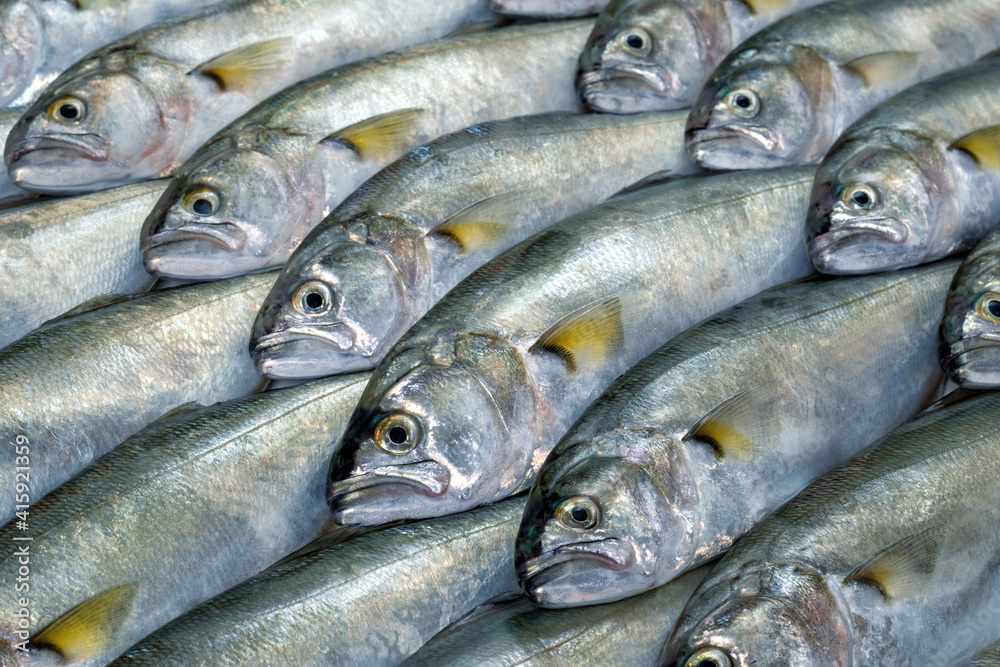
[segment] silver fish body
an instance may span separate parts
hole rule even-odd
[[[502,498],[528,485],[551,449],[593,399],[627,368],[697,321],[760,290],[811,273],[801,238],[801,217],[814,168],[684,178],[620,196],[560,222],[502,254],[467,277],[406,333],[376,369],[330,468],[329,500],[338,524],[369,524],[452,513]]]
[[[479,124],[420,147],[381,171],[333,211],[300,245],[281,274],[254,325],[251,351],[262,373],[273,378],[313,377],[374,367],[401,335],[462,279],[492,257],[562,218],[586,209],[646,175],[662,171],[683,175],[693,169],[683,149],[683,111],[623,118],[604,115],[554,113]],[[319,298],[318,308],[307,302]]]
[[[995,638],[1000,575],[995,565],[1000,555],[1000,491],[993,481],[1000,472],[1000,394],[982,394],[926,413],[811,485],[739,541],[717,564],[688,604],[662,657],[666,663],[687,666],[708,665],[961,665]]]
[[[324,498],[326,468],[334,440],[340,436],[368,377],[364,374],[343,376],[245,397],[165,419],[131,437],[91,467],[31,505],[27,530],[20,530],[14,521],[0,529],[5,549],[0,554],[0,624],[15,620],[21,594],[15,590],[20,542],[13,537],[30,537],[30,552],[40,555],[31,562],[30,636],[69,610],[118,585],[138,585],[127,616],[105,630],[112,638],[85,664],[105,664],[144,636],[193,607],[256,574],[320,535],[330,520]]]
[[[34,501],[74,475],[135,432],[176,407],[189,402],[212,403],[249,394],[263,383],[246,351],[252,319],[276,276],[260,274],[214,284],[194,285],[140,295],[43,326],[0,350],[0,442],[27,444],[30,450],[30,499]],[[0,516],[5,522],[14,515],[15,493],[0,499]],[[0,471],[2,483],[14,489],[14,465]]]
[[[30,191],[57,193],[89,191],[169,175],[218,130],[282,88],[329,68],[416,43],[432,40],[491,16],[481,0],[270,0],[227,0],[226,2],[141,31],[99,49],[65,71],[42,92],[7,139],[4,157],[12,182]]]
[[[65,2],[61,0],[5,0],[0,5],[0,106],[29,105],[46,85],[67,68],[90,52],[142,28],[218,2],[218,0],[135,0],[108,2]]]
[[[0,275],[6,276],[0,286],[0,347],[7,345],[42,324],[92,299],[142,292],[149,288],[154,280],[144,269],[136,242],[143,220],[166,186],[166,181],[153,181],[82,196],[28,204],[0,212]]]
[[[300,242],[337,204],[375,173],[411,148],[478,122],[537,112],[580,109],[572,83],[575,59],[593,21],[581,20],[516,27],[446,39],[338,68],[291,87],[255,108],[202,147],[179,171],[146,222],[142,250],[148,271],[163,278],[213,279],[283,265]],[[351,130],[380,119],[392,129]],[[381,143],[371,135],[394,137]],[[381,145],[368,148],[369,140]]]
[[[414,652],[440,630],[489,599],[516,589],[509,563],[509,549],[524,498],[515,498],[457,516],[397,527],[363,535],[331,547],[320,548],[279,565],[237,587],[214,598],[142,640],[112,664],[118,667],[147,665],[187,667],[197,665],[315,665],[342,664],[395,665]]]
[[[966,388],[992,388],[1000,386],[1000,231],[994,230],[982,240],[965,259],[956,275],[948,294],[941,326],[940,341],[940,354],[942,367],[954,382]]]
[[[7,174],[6,170],[0,170],[0,203],[4,204],[31,196],[28,192],[14,185]],[[0,109],[0,138],[6,138],[24,112],[25,108],[10,108],[6,109]]]
[[[538,604],[554,607],[599,603],[641,593],[717,556],[804,486],[895,428],[934,399],[943,377],[937,363],[937,330],[945,295],[959,262],[953,261],[899,273],[799,282],[765,291],[685,332],[629,370],[592,404],[546,459],[530,494],[514,554],[522,589]]]
[[[718,169],[758,168],[818,162],[845,128],[878,103],[920,81],[972,62],[1000,46],[1000,0],[838,0],[798,12],[758,32],[740,45],[717,68],[695,102],[689,119],[687,145],[693,160],[706,167]]]
[[[880,104],[848,128],[825,157],[816,178],[805,229],[813,265],[822,272],[836,274],[864,273],[913,266],[972,248],[995,226],[1000,216],[1000,173],[980,163],[975,155],[957,147],[964,138],[991,127],[1000,126],[1000,110],[994,102],[1000,89],[1000,55],[993,56],[918,84]]]
[[[564,18],[580,17],[597,14],[603,10],[610,0],[489,0],[490,8],[499,14],[515,17],[523,17],[557,19]]]
[[[476,612],[443,631],[402,664],[407,667],[434,667],[474,665],[508,666],[583,665],[628,666],[653,665],[686,603],[709,569],[702,568],[686,574],[671,583],[636,597],[610,604],[565,610],[541,609],[523,598]]]
[[[968,663],[967,667],[1000,667],[1000,640],[989,647],[980,652]]]
[[[748,0],[613,0],[599,16],[579,62],[578,88],[587,106],[595,111],[615,113],[681,109],[690,107],[716,67],[734,47],[764,27],[791,13],[816,5],[826,0],[783,0],[777,3]]]

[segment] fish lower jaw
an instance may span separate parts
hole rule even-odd
[[[518,578],[523,591],[535,603],[544,607],[557,608],[609,602],[642,592],[645,588],[637,584],[639,579],[633,575],[634,560],[623,553],[614,555],[597,551],[584,550],[582,545],[567,545],[571,548],[561,547],[547,555],[540,556],[518,566]]]
[[[327,499],[335,522],[341,525],[356,524],[375,525],[401,519],[416,519],[433,517],[449,512],[441,512],[435,503],[426,501],[443,498],[449,489],[450,473],[444,466],[434,461],[420,461],[415,463],[381,467],[331,483],[328,487]]]
[[[967,341],[963,340],[948,347],[946,354],[942,356],[941,364],[942,368],[954,382],[962,387],[972,389],[988,389],[1000,387],[1000,341],[978,338]]]
[[[364,349],[356,344],[356,338],[351,330],[343,331],[338,327],[330,331],[304,331],[297,329],[289,329],[263,335],[252,341],[250,354],[256,366],[267,377],[274,379],[304,379],[373,369],[380,359],[374,356],[374,351]]]
[[[705,168],[725,170],[732,169],[762,169],[791,166],[797,163],[781,154],[782,142],[768,128],[720,127],[690,130],[686,134],[685,141],[688,153],[692,160]]]

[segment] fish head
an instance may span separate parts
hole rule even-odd
[[[806,226],[806,238],[811,259],[818,271],[833,274],[859,274],[897,269],[916,265],[942,256],[940,237],[952,237],[950,231],[958,221],[958,203],[947,181],[946,170],[939,168],[936,149],[921,150],[919,146],[868,140],[838,145],[817,172],[812,192]]]
[[[581,94],[586,104],[597,112],[628,113],[686,108],[690,105],[714,65],[711,32],[715,25],[701,8],[688,3],[641,0],[622,12],[606,12],[600,17],[580,59],[578,82]]]
[[[146,270],[157,277],[187,280],[218,279],[260,271],[283,264],[315,224],[321,219],[324,205],[322,177],[312,157],[312,146],[305,137],[263,128],[250,128],[217,139],[202,149],[172,180],[145,221],[142,232],[141,252]]]
[[[32,191],[57,194],[86,191],[157,177],[176,160],[186,134],[190,111],[185,80],[182,73],[172,64],[152,55],[123,50],[110,52],[82,61],[54,81],[26,111],[8,136],[4,155],[11,180],[19,186]]]
[[[970,253],[957,272],[946,300],[940,338],[940,355],[942,367],[958,385],[969,388],[994,388],[1000,385],[1000,258],[997,247],[1000,237],[994,232]]]
[[[543,607],[564,607],[609,602],[644,592],[664,583],[690,566],[694,556],[694,526],[697,519],[696,493],[682,461],[672,461],[666,466],[678,468],[679,475],[660,476],[666,470],[650,471],[648,466],[631,459],[629,452],[648,452],[651,447],[671,449],[664,436],[647,431],[615,431],[597,437],[604,442],[581,442],[567,447],[560,443],[543,465],[529,497],[515,546],[515,567],[521,587],[529,598]]]
[[[41,21],[31,2],[27,0],[16,0],[3,3],[0,7],[0,107],[10,105],[30,83],[37,67],[45,37]]]
[[[415,252],[419,239],[398,237],[391,240],[392,248],[387,249],[370,242],[366,221],[352,221],[323,231],[322,242],[315,243],[312,236],[293,256],[273,287],[255,321],[250,345],[251,355],[263,375],[272,378],[307,378],[372,369],[377,364],[387,347],[393,345],[413,319],[407,299],[408,276],[401,273],[396,258]]]
[[[748,48],[729,56],[716,70],[694,104],[688,119],[685,136],[686,148],[692,159],[708,169],[768,168],[804,164],[820,159],[832,139],[832,120],[827,101],[833,97],[832,78],[829,64],[810,48],[788,45],[761,50]]]
[[[397,520],[427,518],[464,511],[481,504],[501,499],[525,482],[509,471],[518,463],[522,468],[527,455],[515,443],[508,426],[521,400],[511,381],[525,382],[523,363],[515,352],[487,336],[461,335],[457,340],[441,332],[440,339],[417,347],[395,348],[375,372],[331,462],[327,495],[334,519],[339,524],[377,525]]]
[[[755,665],[767,665],[777,667],[822,667],[851,664],[851,635],[833,595],[819,574],[808,568],[786,563],[761,567],[759,563],[750,563],[737,576],[720,581],[723,577],[709,575],[715,586],[703,586],[688,603],[663,654],[661,663],[683,667],[749,667]]]

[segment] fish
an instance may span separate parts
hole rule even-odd
[[[28,637],[30,651],[76,664],[105,664],[149,633],[197,605],[256,574],[315,539],[328,528],[329,516],[324,500],[326,464],[369,375],[352,374],[275,390],[206,407],[192,406],[141,430],[68,482],[31,504],[24,531],[13,520],[0,529],[0,634],[15,634],[22,593],[15,590],[22,538],[30,538],[31,565]],[[109,590],[118,590],[117,602],[128,612],[107,620],[92,613]],[[59,633],[48,630],[58,619],[83,619],[75,631]],[[84,653],[78,645],[87,635],[103,638]]]
[[[961,387],[986,389],[1000,386],[1000,230],[995,229],[983,239],[962,263],[949,290],[941,323],[939,352],[942,367],[951,379]]]
[[[967,667],[996,667],[1000,666],[1000,640],[980,652],[968,663]]]
[[[531,491],[514,552],[520,585],[533,602],[551,608],[601,603],[640,594],[716,557],[806,485],[906,421],[936,398],[943,384],[937,356],[937,331],[947,290],[959,264],[957,260],[899,272],[847,278],[800,281],[767,290],[683,333],[626,372],[577,421],[544,462]]]
[[[7,345],[49,320],[90,301],[143,292],[153,285],[154,280],[143,267],[136,240],[146,214],[165,189],[166,180],[137,184],[91,194],[27,204],[0,212],[0,272],[5,278],[0,284],[0,300],[5,306],[0,312],[0,347]]]
[[[811,274],[800,230],[814,167],[682,178],[636,190],[569,217],[499,255],[456,286],[401,338],[377,367],[330,465],[328,501],[339,525],[368,525],[456,513],[528,488],[552,447],[597,396],[629,367],[696,322],[763,289]]]
[[[0,350],[0,443],[28,447],[26,471],[10,466],[0,467],[0,483],[14,490],[16,473],[23,473],[26,489],[0,496],[0,521],[6,523],[14,516],[15,506],[39,499],[143,427],[188,402],[212,403],[247,395],[262,387],[264,382],[246,351],[253,318],[276,276],[270,272],[216,283],[177,287],[84,306],[46,324]]]
[[[227,0],[127,36],[98,49],[69,67],[38,95],[7,138],[4,155],[10,179],[20,187],[34,192],[61,194],[91,191],[170,175],[210,137],[258,103],[291,84],[339,65],[438,37],[490,19],[484,0],[380,0],[377,6],[368,0]]]
[[[614,0],[601,13],[579,60],[578,89],[587,106],[594,111],[624,114],[651,111],[684,109],[691,107],[715,68],[729,52],[745,39],[784,16],[821,3],[826,0]]]
[[[551,610],[537,607],[522,596],[505,603],[487,604],[439,634],[401,664],[405,667],[484,665],[504,666],[525,665],[651,665],[655,663],[683,607],[708,572],[708,568],[701,568],[683,575],[671,583],[640,595],[616,603],[565,610]]]
[[[962,396],[950,398],[813,483],[735,544],[710,572],[684,610],[659,663],[696,667],[727,665],[961,665],[996,638],[996,601],[1000,595],[1000,575],[995,567],[1000,555],[1000,492],[993,482],[1000,473],[1000,440],[996,425],[1000,415],[1000,396],[996,392]]]
[[[491,9],[501,15],[517,17],[560,19],[587,16],[600,13],[610,0],[489,0]]]
[[[626,117],[558,112],[478,124],[417,148],[379,172],[325,218],[291,256],[254,323],[250,352],[264,376],[275,378],[313,377],[373,368],[400,336],[455,285],[490,258],[568,215],[584,210],[649,174],[667,178],[694,171],[683,147],[684,111]]]
[[[186,667],[218,664],[220,654],[231,664],[250,665],[358,664],[375,666],[398,664],[446,626],[487,600],[516,590],[508,552],[525,499],[515,498],[460,515],[392,528],[358,536],[330,547],[321,544],[206,602],[137,643],[113,663],[116,667],[147,665]]]
[[[831,274],[854,274],[898,269],[928,262],[973,248],[1000,220],[1000,163],[996,160],[1000,130],[1000,112],[995,109],[993,92],[1000,92],[1000,51],[985,59],[918,84],[880,104],[848,128],[825,157],[817,174],[806,224],[809,253],[817,270]]]
[[[141,252],[148,271],[161,278],[210,280],[283,265],[305,236],[338,204],[370,177],[408,151],[448,132],[456,132],[474,123],[530,113],[581,110],[572,84],[575,60],[593,20],[578,20],[509,28],[441,40],[342,67],[297,84],[253,109],[205,145],[181,168],[145,222]]]
[[[5,170],[0,170],[0,205],[6,204],[30,197],[30,193],[14,185],[9,178]],[[13,128],[25,109],[19,107],[4,109],[0,108],[0,137],[6,137]],[[0,21],[0,33],[4,26]]]
[[[1000,0],[838,0],[809,8],[778,21],[745,40],[715,69],[693,106],[687,128],[687,148],[694,162],[712,169],[742,169],[818,163],[844,129],[877,104],[923,80],[968,64],[1000,46]]]
[[[5,0],[0,6],[0,107],[29,105],[42,89],[64,70],[92,51],[146,26],[168,20],[219,1],[213,0],[202,2],[195,0],[79,0],[72,2],[61,0]]]

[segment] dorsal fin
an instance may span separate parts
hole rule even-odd
[[[885,599],[892,599],[917,596],[926,588],[927,579],[933,572],[940,549],[940,541],[944,530],[940,527],[932,527],[901,539],[870,558],[851,571],[844,579],[844,583],[858,583],[874,587]]]
[[[88,300],[57,316],[43,323],[43,326],[56,323],[76,316],[118,303],[130,300],[137,294],[128,294],[126,295],[104,295]]]
[[[784,12],[789,4],[788,0],[740,0],[753,14],[774,13]]]
[[[532,346],[531,351],[540,350],[554,354],[562,359],[571,373],[583,369],[602,364],[620,349],[624,341],[621,300],[617,297],[612,297],[581,308],[564,317],[546,331]]]
[[[346,143],[360,154],[363,159],[389,160],[403,153],[411,142],[409,138],[413,135],[416,123],[426,110],[415,108],[407,108],[372,117],[331,134],[320,141],[337,141]]]
[[[844,64],[845,68],[861,78],[868,87],[902,80],[911,75],[916,69],[919,63],[919,53],[900,51],[887,51],[860,57]]]
[[[960,150],[966,152],[981,165],[992,170],[1000,170],[1000,126],[995,125],[979,129],[960,138],[949,146],[949,150]]]
[[[684,441],[694,440],[707,445],[714,450],[716,458],[750,458],[767,445],[773,431],[774,408],[778,398],[776,382],[767,382],[740,392],[719,404],[694,425],[684,437]]]
[[[474,203],[462,209],[432,229],[429,234],[448,238],[459,246],[459,255],[491,247],[497,247],[505,241],[513,230],[512,219],[516,211],[516,203],[523,200],[524,192],[510,192],[492,196]]]
[[[131,614],[139,588],[138,582],[130,582],[113,588],[98,595],[70,610],[51,623],[31,640],[31,645],[56,651],[68,662],[97,657],[109,649]]]
[[[194,68],[191,72],[202,74],[215,80],[223,90],[249,88],[258,81],[268,79],[273,70],[285,66],[292,56],[292,37],[280,37],[255,43],[226,52]]]

